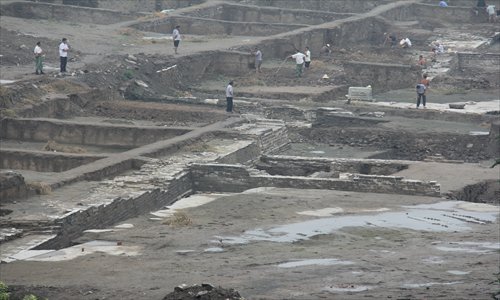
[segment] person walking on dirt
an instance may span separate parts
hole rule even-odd
[[[226,109],[227,112],[232,113],[233,111],[233,86],[234,82],[232,81],[230,81],[226,88],[226,100],[227,104]]]
[[[489,5],[486,7],[486,11],[488,14],[488,22],[495,23],[496,19],[496,14],[495,5]]]
[[[260,73],[261,72],[261,68],[263,57],[262,53],[258,47],[255,47],[254,50],[254,52],[252,52],[255,57],[255,65],[256,73]]]
[[[306,70],[310,67],[311,59],[311,53],[309,47],[305,47],[305,60],[304,58],[305,64],[304,63]]]
[[[62,74],[66,73],[66,69],[68,56],[68,52],[70,49],[69,45],[67,43],[67,39],[63,37],[62,41],[59,46],[60,66],[60,73]]]
[[[418,83],[416,87],[417,93],[417,110],[419,107],[422,100],[423,107],[426,108],[426,92],[430,85],[430,81],[427,74],[424,74],[422,79],[419,84]]]
[[[35,46],[34,51],[36,67],[36,73],[37,75],[42,74],[44,74],[43,69],[43,61],[44,53],[42,48],[41,47],[41,43],[42,42],[38,41]]]
[[[174,29],[172,33],[172,37],[174,44],[174,50],[175,54],[178,54],[178,47],[180,43],[181,39],[180,31],[180,27],[178,24]]]
[[[296,63],[296,76],[298,77],[302,77],[302,74],[304,62],[306,55],[297,50],[297,53],[294,54],[289,56],[288,58],[292,58],[295,59]]]

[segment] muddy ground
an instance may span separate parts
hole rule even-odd
[[[490,122],[454,122],[385,116],[381,131],[357,136],[335,129],[290,128],[293,145],[284,155],[423,160],[438,154],[447,159],[471,161],[475,165],[442,163],[429,170],[424,167],[402,171],[398,175],[421,180],[436,180],[442,183],[443,198],[332,191],[264,188],[239,194],[202,194],[189,198],[194,207],[181,210],[184,223],[167,212],[158,221],[155,215],[144,215],[126,221],[128,229],[109,228],[107,232],[89,232],[74,242],[75,246],[29,260],[0,265],[0,279],[11,287],[12,299],[20,299],[29,293],[50,299],[162,299],[178,286],[208,283],[223,289],[233,289],[246,299],[492,299],[499,297],[498,203],[490,199],[498,196],[498,186],[489,156],[447,137],[451,134],[465,135],[471,131],[488,131]],[[170,41],[142,39],[161,34],[135,32],[121,24],[101,25],[52,20],[36,20],[2,16],[0,24],[1,80],[19,80],[8,88],[0,87],[2,116],[15,117],[33,106],[72,94],[99,89],[103,98],[72,111],[62,111],[54,117],[79,122],[110,123],[163,126],[201,126],[228,118],[221,105],[186,105],[208,98],[224,99],[224,88],[229,79],[235,79],[237,99],[239,87],[258,93],[260,87],[268,87],[282,93],[300,93],[303,86],[320,89],[349,83],[343,73],[343,61],[360,61],[407,64],[415,64],[419,53],[430,54],[428,46],[422,43],[410,51],[385,47],[381,43],[333,47],[334,57],[314,57],[311,69],[300,79],[294,78],[294,63],[281,57],[264,58],[263,73],[256,75],[252,69],[238,76],[208,74],[201,80],[156,72],[204,51],[248,50],[265,37],[186,34],[178,55],[174,56]],[[436,104],[455,102],[480,102],[499,99],[499,88],[491,86],[476,73],[465,79],[444,75],[432,85],[429,95],[429,109],[441,110]],[[311,103],[306,98],[297,101],[258,99],[258,105],[241,106],[246,112],[260,113],[263,106],[277,106],[284,102],[304,108],[345,105],[343,93],[338,101]],[[53,200],[68,206],[98,182],[82,182],[52,193]],[[413,87],[377,93],[376,100],[415,106]],[[57,47],[61,37],[67,37],[72,47],[67,77],[59,77]],[[31,52],[37,40],[47,51],[45,62],[46,76],[35,76]],[[478,191],[485,191],[481,199],[495,206],[447,202],[446,197],[466,199]],[[495,31],[494,25],[476,24],[459,28],[471,34],[488,36]],[[421,36],[430,38],[432,29],[438,35],[451,29],[436,20],[428,20]],[[39,150],[44,144],[8,140],[5,146]],[[399,34],[410,32],[413,25],[395,21],[392,29]],[[124,149],[89,148],[88,153],[117,152]],[[433,219],[421,218],[418,209],[437,214]],[[420,218],[424,228],[411,229],[413,218]],[[40,179],[41,175],[26,171],[24,177]],[[359,104],[364,110],[377,111],[382,108]],[[429,147],[428,136],[436,139]],[[328,80],[320,78],[325,74],[331,74]],[[416,208],[424,203],[434,206]],[[44,173],[46,179],[54,174]],[[498,42],[491,49],[498,50]]]
[[[455,219],[428,221],[420,231],[406,228],[418,214],[411,206],[444,202],[442,198],[418,197],[334,191],[314,191],[267,189],[235,195],[201,195],[191,198],[193,202],[215,200],[201,206],[181,210],[191,223],[173,222],[171,226],[144,216],[126,221],[134,228],[98,233],[88,233],[78,240],[79,244],[65,254],[38,258],[42,261],[23,261],[2,265],[2,278],[13,285],[30,282],[39,286],[32,291],[42,291],[52,299],[160,299],[179,284],[211,283],[237,289],[243,297],[250,299],[358,299],[368,297],[379,299],[488,299],[498,292],[497,248],[498,224],[487,221],[487,212],[495,214],[497,206],[467,206],[464,213],[471,214],[478,211],[486,211],[485,215],[477,216],[486,223],[459,222]],[[96,248],[87,243],[95,240],[109,241],[108,247]],[[434,209],[448,211],[446,204],[438,204]],[[400,213],[402,218],[385,216],[385,214]],[[271,228],[285,226],[269,236]],[[331,229],[329,224],[341,224],[338,229]],[[289,230],[297,234],[282,235]],[[358,226],[358,218],[364,225]],[[65,261],[64,257],[76,257]],[[59,293],[64,288],[64,297]]]

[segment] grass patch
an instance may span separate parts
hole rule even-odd
[[[168,225],[174,227],[179,227],[188,226],[193,224],[192,220],[188,217],[186,213],[180,211],[176,211],[170,218],[163,222],[163,224]]]
[[[133,70],[130,69],[125,71],[124,72],[122,75],[122,79],[125,80],[129,80],[134,78],[135,76],[135,74]]]
[[[14,110],[10,109],[0,109],[0,117],[13,118],[14,118],[18,115],[17,114]]]

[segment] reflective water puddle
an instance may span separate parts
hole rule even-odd
[[[371,215],[339,216],[311,220],[297,223],[287,224],[268,229],[258,228],[246,231],[241,236],[216,236],[217,240],[228,244],[244,244],[252,241],[291,242],[308,239],[314,236],[322,234],[328,234],[345,227],[378,227],[407,229],[421,231],[449,232],[469,230],[472,224],[483,224],[495,222],[498,214],[498,207],[485,204],[481,210],[468,211],[458,206],[464,203],[460,201],[448,201],[439,203],[411,206],[404,206],[405,211],[391,212],[385,212]]]
[[[308,259],[306,260],[301,260],[288,262],[279,264],[278,267],[285,268],[290,268],[306,266],[315,265],[320,266],[341,265],[350,265],[354,263],[350,261],[343,261],[336,259]]]

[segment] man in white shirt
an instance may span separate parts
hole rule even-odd
[[[172,34],[172,38],[174,43],[174,48],[175,54],[178,54],[177,50],[181,40],[180,30],[180,26],[178,24],[174,29]]]
[[[226,88],[226,98],[227,104],[226,111],[230,113],[234,112],[233,111],[233,81],[230,81],[227,87]]]
[[[496,19],[496,16],[495,5],[489,5],[486,7],[486,11],[488,14],[488,21],[494,23]]]
[[[294,54],[289,56],[288,58],[292,58],[296,60],[296,73],[297,77],[302,77],[302,72],[304,61],[306,56],[298,50],[297,49],[297,53]]]
[[[255,63],[256,73],[260,73],[261,72],[261,68],[263,57],[261,50],[257,47],[255,47],[253,53],[255,57]]]
[[[43,69],[43,58],[44,54],[42,49],[41,47],[41,43],[42,42],[38,41],[35,46],[34,51],[36,66],[36,73],[37,75],[42,74],[44,74]]]
[[[305,65],[306,71],[309,67],[311,62],[311,53],[309,47],[305,47],[305,57],[304,62],[305,60]]]
[[[70,49],[67,43],[67,39],[65,38],[63,38],[61,43],[59,46],[60,66],[60,71],[61,73],[65,73],[66,72],[66,68],[68,55],[69,48]]]

